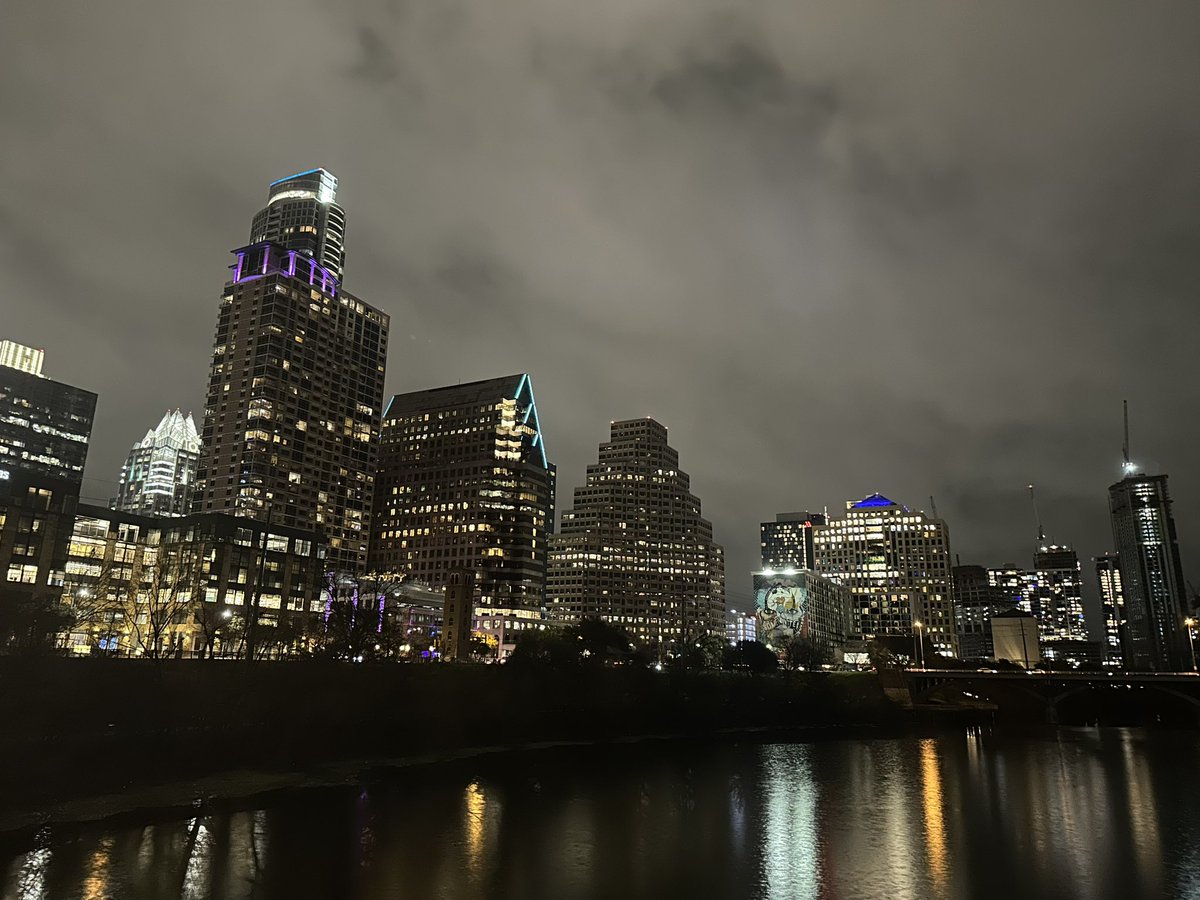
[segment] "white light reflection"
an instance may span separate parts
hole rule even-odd
[[[762,872],[769,896],[784,898],[817,898],[820,891],[820,840],[817,825],[817,788],[811,772],[810,749],[807,745],[770,745],[763,748],[765,812],[764,823]]]

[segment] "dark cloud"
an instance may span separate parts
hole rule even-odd
[[[1200,84],[1194,67],[1200,14],[1193,3],[819,4],[678,0],[584,5],[428,0],[243,4],[49,4],[15,0],[0,27],[0,263],[0,332],[47,348],[48,372],[101,393],[88,490],[106,497],[127,448],[169,405],[199,410],[227,250],[240,244],[272,178],[316,164],[337,172],[348,214],[348,287],[393,314],[389,389],[403,390],[530,370],[566,505],[613,418],[652,414],[665,422],[729,556],[730,596],[744,596],[761,520],[780,510],[831,506],[876,490],[923,508],[932,494],[964,561],[1027,561],[1034,532],[1025,484],[1036,481],[1047,532],[1089,556],[1110,547],[1104,493],[1120,461],[1120,399],[1132,401],[1135,456],[1171,473],[1187,564],[1200,558],[1200,479],[1190,463],[1200,432],[1192,357],[1200,227]]]

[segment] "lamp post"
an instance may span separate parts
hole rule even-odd
[[[1192,629],[1196,622],[1196,618],[1188,617],[1184,619],[1189,645],[1192,671],[1196,671],[1197,667]]]
[[[922,671],[925,667],[925,659],[923,641],[923,623],[919,620],[914,620],[914,634],[918,645],[920,662]]]

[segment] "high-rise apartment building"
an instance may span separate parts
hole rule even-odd
[[[295,250],[314,260],[337,280],[342,281],[345,261],[345,211],[336,203],[337,177],[325,170],[317,167],[270,183],[267,206],[255,215],[250,234],[250,244],[269,242],[289,250]]]
[[[1184,580],[1166,475],[1143,475],[1127,464],[1125,478],[1109,487],[1109,504],[1115,549],[1118,555],[1126,622],[1123,648],[1125,667],[1137,669],[1171,670],[1191,667],[1183,620],[1188,614]]]
[[[853,595],[852,627],[868,639],[888,635],[912,635],[917,628],[943,653],[954,654],[958,648],[952,598],[951,561],[948,529],[945,522],[908,508],[877,493],[856,502],[848,500],[845,517],[830,519],[814,532],[818,572],[850,588]]]
[[[1125,604],[1118,555],[1114,553],[1107,553],[1094,559],[1100,592],[1101,608],[1104,627],[1104,665],[1119,667],[1123,664],[1123,645],[1126,622],[1125,617]]]
[[[573,507],[563,513],[559,532],[551,542],[548,589],[552,617],[572,623],[585,618],[601,618],[624,628],[635,638],[662,653],[671,646],[710,633],[725,633],[724,551],[713,539],[711,523],[702,517],[700,500],[691,492],[689,475],[680,470],[678,452],[668,444],[667,428],[651,418],[612,422],[610,440],[600,445],[597,463],[588,466],[585,484],[574,491]]]
[[[194,510],[232,513],[287,527],[322,530],[328,542],[330,565],[346,571],[365,566],[382,402],[389,316],[342,289],[337,275],[301,246],[295,249],[265,240],[238,249],[220,303],[207,396]]]
[[[1017,603],[1007,589],[993,582],[986,568],[976,565],[955,565],[952,570],[954,604],[960,656],[964,659],[990,658],[995,654],[991,625],[992,617],[1018,607]]]
[[[151,515],[183,516],[190,512],[201,443],[194,421],[190,413],[186,417],[177,409],[166,413],[155,428],[149,429],[143,439],[134,445],[120,473],[117,496],[112,501],[112,509]]]
[[[373,571],[403,574],[440,590],[454,571],[465,570],[473,581],[475,611],[487,631],[515,631],[544,619],[546,557],[554,515],[555,468],[548,460],[530,377],[523,374],[392,396],[384,414],[372,528],[370,567]]]
[[[762,569],[780,570],[789,568],[815,570],[814,528],[825,524],[825,515],[806,512],[777,514],[775,521],[760,523],[760,541]]]
[[[1037,587],[1036,600],[1033,612],[1037,619],[1044,649],[1047,654],[1052,654],[1054,648],[1047,646],[1054,641],[1085,641],[1087,637],[1082,598],[1082,569],[1076,553],[1069,545],[1044,544],[1038,547],[1034,558]]]

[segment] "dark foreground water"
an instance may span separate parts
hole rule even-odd
[[[971,733],[891,740],[821,740],[810,743],[644,743],[491,756],[447,766],[406,769],[351,787],[310,789],[260,798],[240,806],[212,804],[195,812],[150,812],[89,825],[51,827],[0,844],[2,898],[165,898],[169,897],[390,898],[462,897],[777,898],[1123,898],[1200,897],[1200,737],[1187,734],[1094,729],[1023,740]]]

